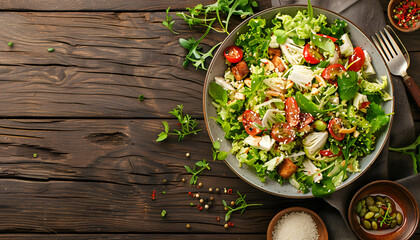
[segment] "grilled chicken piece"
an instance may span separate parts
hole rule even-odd
[[[237,66],[232,67],[231,70],[234,75],[235,79],[238,81],[242,80],[243,79],[248,75],[249,71],[248,67],[245,61],[240,61],[240,62],[235,65]]]
[[[298,167],[289,159],[288,158],[284,159],[282,163],[278,166],[278,171],[279,175],[285,179],[287,179],[293,174],[297,171]]]
[[[285,67],[281,59],[278,55],[275,55],[272,59],[271,61],[278,70],[278,72],[284,72],[286,68]]]
[[[281,50],[278,48],[268,48],[268,54],[270,57],[271,58],[275,56],[279,56],[280,58],[281,54]]]

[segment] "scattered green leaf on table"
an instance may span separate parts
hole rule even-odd
[[[173,33],[175,34],[179,34],[179,33],[174,31],[173,29],[173,25],[175,21],[173,21],[171,16],[169,14],[170,7],[169,6],[166,10],[166,20],[161,23]]]

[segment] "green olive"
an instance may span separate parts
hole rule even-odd
[[[402,214],[399,212],[398,212],[396,216],[397,224],[400,225],[402,224],[403,218]]]
[[[395,212],[390,214],[389,214],[391,218],[391,219],[395,219],[397,215]]]
[[[373,217],[374,216],[374,212],[370,212],[366,213],[367,214],[363,217],[366,219],[369,219]]]
[[[327,123],[323,122],[325,121],[320,120],[316,120],[313,124],[316,130],[319,131],[324,131],[327,127]]]
[[[366,229],[370,230],[368,229],[371,229],[371,223],[369,221],[365,220],[363,221],[363,225]]]
[[[379,212],[378,212],[374,214],[373,218],[377,218],[376,219],[380,217],[381,216]]]
[[[374,205],[374,199],[370,196],[369,195],[366,199],[366,203],[369,207],[370,206]]]
[[[388,213],[391,214],[393,210],[391,205],[390,207],[389,205],[388,209]]]
[[[396,226],[397,222],[397,220],[392,220],[391,225],[390,223],[390,228],[394,228]]]
[[[385,202],[385,199],[384,198],[380,196],[377,196],[375,197],[376,201],[382,202]]]
[[[371,226],[373,230],[377,230],[378,226],[376,221],[372,221]]]
[[[365,206],[366,204],[366,203],[365,199],[362,199],[361,202],[362,206]]]
[[[361,201],[359,201],[356,206],[356,212],[359,213],[360,213],[361,209],[362,211],[362,206]]]
[[[391,203],[392,201],[390,198],[386,197],[384,198],[386,199],[384,199],[386,203]]]
[[[386,205],[382,202],[378,201],[376,201],[375,205],[379,207]]]
[[[385,214],[385,210],[381,208],[380,211],[381,216],[384,216]]]
[[[364,217],[367,212],[367,208],[363,207],[360,213],[359,214],[360,217]]]
[[[379,208],[375,206],[368,206],[368,209],[373,212],[375,213],[379,212]]]

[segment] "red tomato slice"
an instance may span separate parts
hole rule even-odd
[[[309,113],[302,113],[301,111],[300,116],[300,122],[298,126],[298,132],[301,129],[305,128],[307,126],[314,121],[314,117]]]
[[[330,83],[335,81],[337,75],[342,72],[345,72],[346,70],[343,65],[336,63],[338,64],[333,64],[328,66],[328,67],[323,70],[322,74],[321,74],[324,79],[329,81]]]
[[[294,97],[288,97],[285,102],[285,114],[287,122],[291,125],[290,126],[294,127],[298,125],[300,121],[300,110],[298,105]]]
[[[370,102],[368,101],[366,102],[362,102],[360,105],[359,109],[363,109],[368,107],[370,104]]]
[[[325,149],[327,150],[320,150],[320,154],[323,156],[330,157],[336,157],[342,155],[342,153],[341,148],[339,152],[339,153],[335,155],[330,149]]]
[[[330,119],[328,126],[328,130],[330,134],[331,134],[333,138],[339,141],[341,141],[345,138],[345,134],[343,134],[339,133],[339,131],[342,127],[341,122],[342,124],[342,120],[339,118],[335,118],[331,120]]]
[[[262,130],[257,127],[256,127],[254,123],[256,123],[260,125],[262,125],[262,122],[259,114],[251,110],[246,110],[243,114],[243,124],[247,133],[254,136],[262,132]]]
[[[319,36],[331,39],[334,43],[336,41],[339,39],[326,35],[317,33],[319,34],[316,35],[320,35]]]
[[[356,47],[354,50],[353,54],[350,56],[349,61],[349,65],[348,70],[358,72],[363,66],[365,62],[365,55],[363,51],[360,47]]]
[[[295,139],[296,135],[295,130],[287,123],[277,123],[275,124],[274,124],[271,130],[271,135],[277,142],[285,144],[292,142]]]
[[[323,56],[315,49],[309,43],[307,44],[306,44],[303,51],[303,55],[306,61],[311,64],[317,64],[321,61],[324,60]]]
[[[224,55],[227,60],[232,63],[237,63],[241,61],[243,56],[243,52],[242,49],[236,46],[231,46],[227,48],[226,48],[224,52]]]

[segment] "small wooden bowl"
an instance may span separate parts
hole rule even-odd
[[[324,223],[320,217],[314,212],[306,208],[300,207],[292,207],[283,210],[276,214],[271,221],[268,228],[267,233],[267,240],[273,240],[273,236],[272,235],[274,228],[277,224],[278,221],[286,214],[294,212],[303,212],[309,214],[312,218],[316,224],[318,232],[319,237],[318,240],[328,240],[328,232],[326,227]]]
[[[402,240],[409,239],[414,233],[418,225],[419,219],[419,208],[413,196],[406,188],[399,184],[388,180],[378,180],[380,181],[375,181],[365,186],[356,193],[352,200],[348,209],[348,220],[353,231],[357,235],[359,239],[382,240],[392,240],[397,239]],[[401,211],[404,217],[404,220],[401,226],[390,232],[388,231],[365,230],[360,224],[357,217],[356,208],[357,202],[368,195],[385,195],[391,198],[395,203],[401,207]]]
[[[390,21],[393,27],[400,31],[405,32],[411,32],[415,31],[420,28],[420,21],[416,23],[416,25],[415,27],[405,28],[399,26],[397,21],[393,18],[394,16],[394,14],[393,9],[403,0],[391,0],[388,5],[388,11],[387,9],[388,15],[389,21]],[[415,3],[419,6],[420,6],[420,0],[414,0]]]

